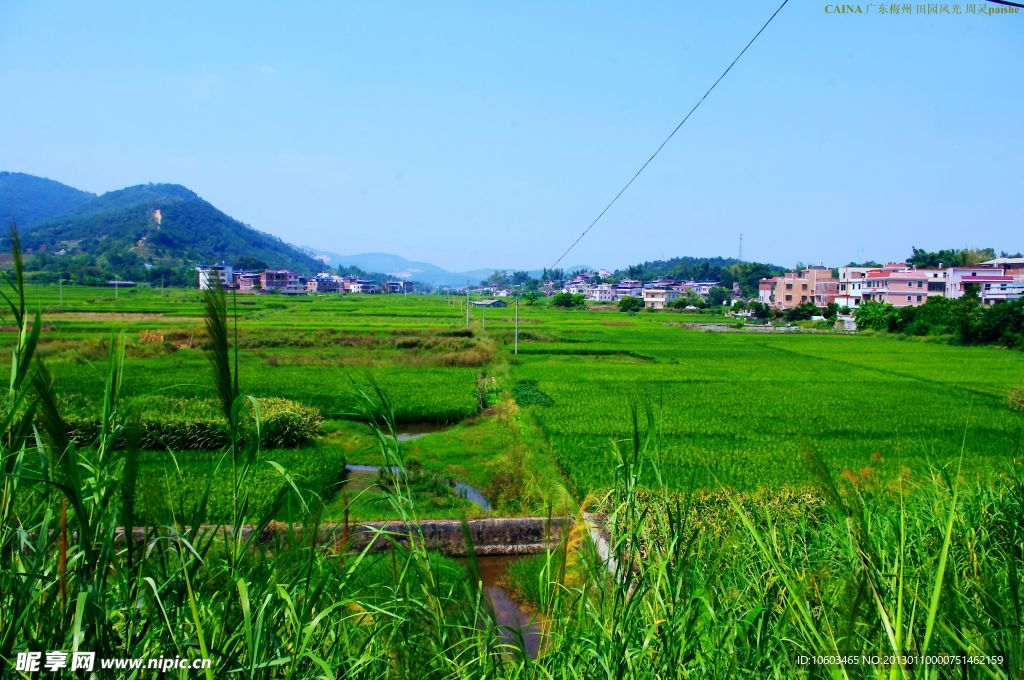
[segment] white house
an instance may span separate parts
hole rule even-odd
[[[680,298],[682,294],[678,291],[667,288],[647,288],[643,290],[643,297],[645,308],[660,310],[665,308],[671,302]]]
[[[603,302],[614,302],[617,298],[617,291],[616,287],[610,284],[600,284],[589,286],[586,292],[586,298],[589,300]]]
[[[227,289],[233,286],[233,267],[222,263],[211,265],[199,265],[196,267],[199,277],[198,282],[200,290],[207,290],[216,288],[218,278],[222,288]]]

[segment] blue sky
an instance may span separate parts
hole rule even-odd
[[[459,270],[481,267],[540,267],[550,264],[593,218],[692,105],[777,6],[776,2],[378,2],[96,3],[7,0],[0,5],[0,168],[39,174],[97,193],[151,180],[183,183],[234,217],[290,241],[340,253],[383,251]],[[734,255],[742,231],[745,258],[780,263],[905,258],[912,247],[988,246],[1024,250],[1024,134],[1024,16],[828,15],[823,4],[793,0],[640,179],[564,263],[612,267],[678,255]]]

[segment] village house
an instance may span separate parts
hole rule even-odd
[[[954,267],[949,268],[946,280],[945,296],[954,299],[963,297],[971,286],[976,290],[982,303],[987,305],[1020,298],[1024,292],[1024,267],[1014,270],[1022,272],[1015,276],[1007,272],[1006,267],[989,264],[981,264],[976,266]],[[1013,258],[1003,258],[1009,260]]]
[[[830,277],[823,279],[818,279],[815,283],[814,295],[813,299],[814,303],[818,308],[823,309],[836,302],[839,295],[839,283],[838,279]]]
[[[869,267],[846,266],[839,268],[838,289],[834,302],[840,307],[855,309],[860,305],[863,295],[863,283],[867,273],[875,268]]]
[[[257,293],[261,292],[260,281],[260,273],[256,272],[240,271],[234,271],[234,287],[241,293]]]
[[[314,277],[309,278],[306,282],[306,292],[312,294],[320,294],[333,293],[338,294],[343,292],[342,280],[340,277],[326,273],[319,273]]]
[[[379,294],[381,291],[381,286],[375,282],[363,279],[356,279],[348,284],[348,291],[355,294]]]
[[[199,265],[195,268],[198,272],[198,286],[200,290],[206,290],[218,288],[217,280],[221,288],[228,289],[232,288],[234,284],[233,271],[232,267],[224,263],[209,265]]]
[[[775,308],[783,310],[790,309],[808,302],[814,303],[814,297],[818,282],[832,279],[830,269],[818,265],[806,268],[801,272],[787,272],[781,277],[776,277],[772,303]]]
[[[593,285],[588,288],[585,294],[588,300],[603,302],[612,302],[618,299],[617,288],[610,284],[603,283],[601,284]]]
[[[890,263],[879,269],[873,269],[867,273],[862,285],[862,302],[878,302],[891,304],[896,307],[906,307],[922,305],[930,296],[943,296],[946,286],[947,269],[917,269],[896,263]]]
[[[712,288],[720,286],[720,282],[716,280],[696,280],[694,281],[686,281],[674,287],[681,292],[691,291],[703,298],[707,298]]]
[[[507,307],[507,301],[496,299],[487,299],[485,300],[471,301],[470,303],[472,307],[491,308],[503,308]]]
[[[273,292],[285,294],[300,294],[305,292],[305,278],[299,274],[284,269],[272,270],[267,269],[260,276],[260,284],[263,291],[268,293]]]
[[[643,289],[643,298],[645,308],[659,310],[666,308],[672,302],[680,298],[682,294],[678,291],[667,287],[653,287]]]

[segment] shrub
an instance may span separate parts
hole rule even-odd
[[[150,450],[171,450],[190,451],[218,449],[228,445],[228,432],[222,416],[214,401],[150,395],[126,408],[128,429],[138,448]],[[296,448],[314,441],[320,433],[321,414],[318,409],[291,400],[276,398],[260,398],[261,426],[262,446],[266,448]],[[89,399],[77,398],[62,398],[70,437],[80,443],[92,441],[100,434],[100,422],[94,415],[98,410]],[[250,440],[255,434],[255,424],[250,415],[243,423],[245,437]]]
[[[257,400],[260,408],[260,428],[261,446],[269,448],[297,448],[313,442],[320,435],[321,415],[319,410],[288,399],[276,398],[261,398]],[[255,423],[251,419],[247,423],[247,438],[255,436]]]
[[[1024,412],[1024,387],[1016,387],[1011,390],[1008,396],[1008,404],[1011,410],[1019,413]]]
[[[550,396],[539,389],[537,385],[537,380],[521,380],[511,387],[511,393],[517,404],[521,406],[537,405],[544,406],[551,406],[554,402]]]
[[[563,308],[580,308],[585,307],[586,301],[584,295],[577,293],[562,292],[555,294],[552,298],[552,306]]]
[[[643,302],[641,299],[630,296],[626,296],[618,301],[618,309],[622,312],[626,312],[631,314],[642,310],[644,306]]]

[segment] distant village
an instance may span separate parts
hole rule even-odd
[[[382,283],[353,276],[343,276],[327,273],[320,273],[309,277],[284,269],[267,269],[261,272],[235,270],[227,264],[197,265],[199,289],[204,290],[217,287],[249,294],[283,294],[288,295],[311,294],[361,294],[406,293],[413,292],[413,283],[409,281],[386,281]]]
[[[890,263],[880,267],[848,266],[838,268],[838,276],[833,276],[833,270],[822,266],[809,267],[799,272],[786,272],[783,276],[760,280],[757,301],[783,311],[809,302],[822,310],[832,304],[853,310],[867,302],[887,303],[899,308],[923,305],[930,297],[962,298],[971,287],[977,291],[980,301],[986,305],[1024,297],[1024,257],[1000,257],[976,265],[930,268],[913,268],[904,263]]]
[[[542,281],[536,293],[549,296],[561,293],[581,295],[585,300],[600,303],[615,303],[625,298],[641,299],[645,308],[658,310],[677,305],[680,299],[703,300],[715,297],[715,303],[732,304],[741,300],[760,303],[778,311],[784,311],[804,305],[825,309],[831,306],[852,311],[867,302],[888,303],[898,308],[922,305],[931,297],[961,298],[972,287],[984,305],[1024,298],[1024,257],[999,257],[976,265],[929,268],[916,268],[903,263],[891,263],[880,266],[845,266],[834,269],[819,265],[758,281],[757,299],[742,296],[738,282],[724,290],[719,280],[679,280],[663,276],[655,280],[621,279],[614,283],[607,281],[615,278],[610,270],[576,273],[571,279]],[[248,294],[389,294],[414,292],[414,283],[402,280],[378,282],[357,277],[322,273],[309,277],[283,269],[267,269],[261,272],[237,271],[225,264],[197,266],[199,289],[207,289],[219,286]],[[516,295],[515,287],[482,287],[475,288],[443,288],[445,292],[460,294],[472,293],[497,300]]]

